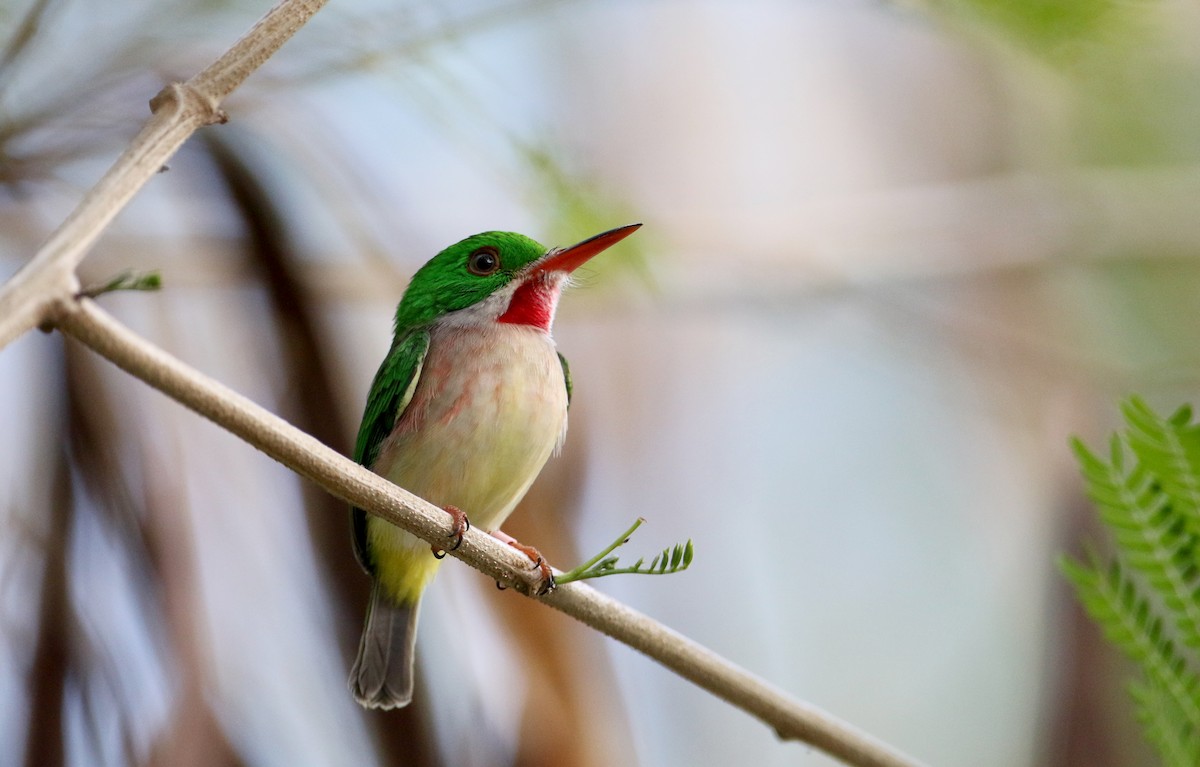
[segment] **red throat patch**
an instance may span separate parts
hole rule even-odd
[[[522,283],[514,292],[507,309],[497,320],[498,322],[533,326],[549,332],[554,316],[560,289],[559,285],[539,279],[531,279]]]

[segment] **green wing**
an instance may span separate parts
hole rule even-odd
[[[573,392],[573,385],[568,362],[561,352],[557,352],[564,377],[569,408]]]
[[[373,466],[386,439],[391,433],[413,396],[429,346],[430,338],[427,330],[419,329],[397,339],[379,369],[373,381],[356,444],[354,460],[369,469]],[[359,508],[352,508],[352,530],[355,555],[363,569],[371,573],[372,567],[367,550],[367,513]]]

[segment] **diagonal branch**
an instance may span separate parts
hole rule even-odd
[[[432,543],[444,543],[451,532],[448,517],[442,510],[397,487],[341,455],[241,395],[188,366],[130,331],[87,298],[67,303],[57,319],[58,327],[134,376],[209,419],[341,499],[401,527]],[[644,653],[676,673],[770,725],[781,738],[803,741],[851,765],[866,767],[912,767],[920,763],[816,708],[794,699],[755,676],[648,617],[580,583],[570,583],[539,600]],[[529,596],[533,584],[527,560],[510,547],[472,527],[452,556]]]
[[[152,177],[161,170],[178,148],[200,127],[225,121],[219,104],[289,39],[328,0],[282,0],[216,61],[188,81],[167,86],[150,103],[152,115],[129,146],[39,250],[0,290],[0,350],[25,332],[51,320],[71,302],[79,287],[74,270],[113,218]]]

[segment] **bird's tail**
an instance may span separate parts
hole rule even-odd
[[[350,674],[349,685],[357,701],[366,708],[389,709],[406,706],[411,702],[413,691],[413,664],[419,601],[398,605],[385,596],[378,580],[374,580],[364,628],[356,660]]]

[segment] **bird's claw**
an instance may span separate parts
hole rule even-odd
[[[553,571],[549,563],[539,556],[534,565],[534,568],[540,570],[540,579],[538,584],[538,588],[534,591],[534,596],[544,596],[554,591],[557,585],[555,580]]]
[[[502,539],[511,546],[527,556],[533,563],[530,569],[538,569],[540,577],[532,590],[533,596],[542,596],[548,594],[554,590],[556,586],[553,571],[549,564],[536,548],[523,544],[509,536],[505,536],[508,540]]]
[[[447,506],[443,508],[452,518],[451,531],[449,537],[455,542],[447,550],[434,544],[430,547],[435,558],[442,559],[446,556],[447,552],[457,550],[461,545],[466,531],[470,529],[470,523],[466,513],[454,506]]]

